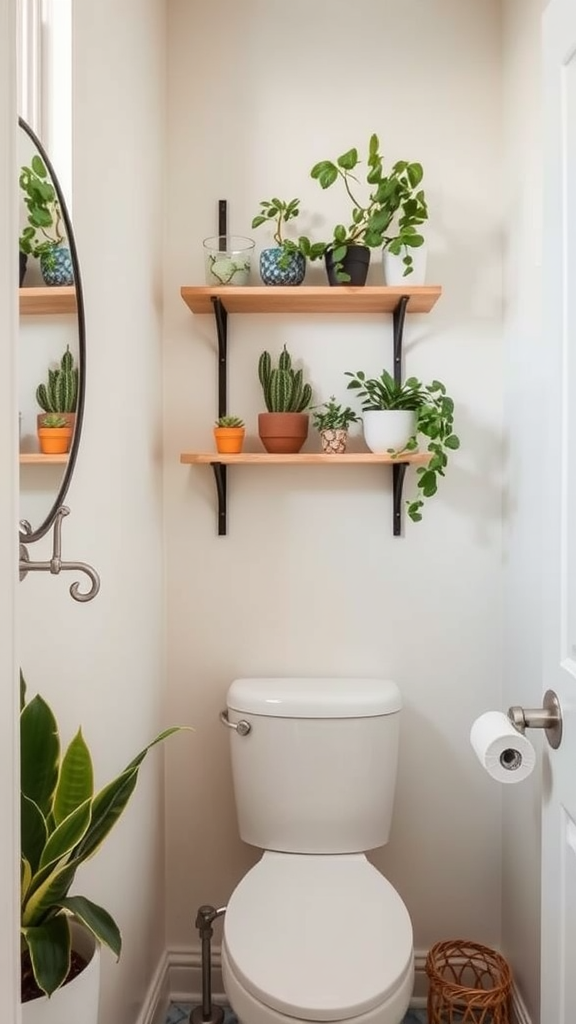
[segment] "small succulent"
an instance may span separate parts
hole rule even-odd
[[[261,354],[258,367],[258,375],[263,391],[266,407],[269,412],[303,412],[310,404],[312,396],[311,384],[303,382],[303,369],[295,371],[292,367],[291,357],[285,345],[280,355],[277,368],[273,368],[270,354],[266,350]]]
[[[215,422],[216,427],[225,428],[242,428],[245,426],[244,422],[241,418],[234,416],[226,415],[218,418]]]
[[[336,402],[335,396],[331,396],[330,400],[312,409],[314,426],[318,431],[329,430],[348,430],[350,423],[354,423],[359,422],[360,418],[350,407],[343,408],[341,404]]]
[[[41,418],[40,424],[41,427],[52,428],[63,428],[68,426],[68,420],[63,416],[57,413],[50,413]]]
[[[78,393],[78,368],[74,366],[74,358],[68,346],[61,359],[59,368],[48,370],[48,384],[41,383],[36,389],[36,399],[40,408],[49,413],[75,412],[77,407]]]

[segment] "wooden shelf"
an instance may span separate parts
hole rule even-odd
[[[21,315],[45,315],[72,314],[77,312],[76,290],[74,286],[51,287],[46,286],[42,287],[19,288],[19,306]]]
[[[62,465],[67,463],[69,458],[69,454],[53,454],[47,455],[40,453],[20,453],[19,458],[20,465],[54,465],[58,464]]]
[[[393,313],[403,296],[408,296],[407,313],[426,313],[431,310],[441,295],[441,286],[405,286],[398,287],[374,286],[357,287],[343,286],[323,286],[315,287],[301,286],[221,287],[183,286],[181,292],[182,299],[194,314],[207,314],[213,312],[212,297],[220,298],[228,313],[309,313],[316,314],[339,313]]]
[[[180,463],[185,464],[257,465],[327,465],[380,464],[388,465],[415,464],[426,464],[430,458],[429,453],[413,453],[396,457],[386,454],[377,454],[369,452],[357,452],[340,455],[329,455],[322,453],[274,454],[262,452],[257,453],[223,454],[216,452],[185,452],[180,454]]]

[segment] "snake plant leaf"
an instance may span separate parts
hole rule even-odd
[[[53,803],[53,814],[55,823],[59,825],[77,808],[87,800],[91,799],[94,794],[94,784],[93,767],[90,753],[80,728],[69,744],[62,761]]]
[[[40,863],[41,856],[47,840],[48,833],[46,821],[36,803],[21,793],[21,850],[22,856],[29,865],[32,872],[36,871]]]
[[[119,958],[121,953],[122,939],[118,926],[109,913],[103,908],[82,896],[71,896],[60,901],[60,907],[68,910],[92,932],[98,941],[104,944]]]
[[[89,827],[92,815],[92,803],[89,798],[75,810],[57,826],[50,836],[43,850],[40,862],[41,869],[62,859],[72,852],[85,835]]]
[[[26,897],[32,877],[32,869],[30,864],[26,858],[22,856],[21,859],[21,904],[23,903]]]
[[[64,915],[60,915],[41,925],[23,928],[22,933],[29,950],[34,977],[38,985],[46,995],[51,995],[66,979],[70,966],[70,934],[68,921]]]
[[[21,749],[21,791],[36,804],[46,818],[51,809],[52,798],[57,784],[60,744],[56,720],[49,705],[37,694],[24,708],[20,717]]]
[[[68,864],[48,865],[33,877],[25,900],[21,910],[21,922],[24,928],[42,924],[47,917],[66,895],[74,879],[78,863],[72,862]]]

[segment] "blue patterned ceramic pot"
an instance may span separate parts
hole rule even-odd
[[[267,248],[261,252],[259,265],[261,278],[265,285],[273,285],[294,286],[302,284],[306,270],[306,258],[299,252],[295,252],[286,254],[281,247]]]
[[[49,286],[69,286],[74,284],[74,278],[70,251],[68,246],[55,246],[48,251],[42,253],[40,257],[40,267],[44,283]]]

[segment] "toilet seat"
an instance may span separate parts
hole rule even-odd
[[[412,971],[412,928],[407,909],[390,883],[369,863],[364,854],[330,855],[285,854],[266,851],[257,865],[240,882],[229,901],[224,918],[223,952],[237,978],[251,996],[284,1015],[313,1021],[342,1020],[364,1014],[389,999]]]

